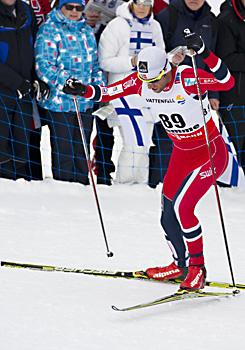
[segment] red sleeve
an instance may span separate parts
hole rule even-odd
[[[168,4],[166,1],[162,0],[155,0],[154,3],[153,8],[153,12],[155,16],[157,14],[169,5]]]
[[[30,0],[30,4],[32,8],[34,11],[38,26],[44,22],[47,14],[51,11],[50,1],[48,0]]]
[[[207,91],[225,91],[229,90],[234,86],[235,80],[222,60],[216,56],[213,52],[210,52],[207,58],[203,59],[210,69],[212,73],[206,71],[198,68],[198,74],[200,85],[201,93],[203,94]],[[181,77],[183,86],[188,94],[197,94],[197,90],[195,82],[195,77],[193,68],[187,68],[181,72]]]
[[[83,97],[99,102],[108,102],[115,99],[125,96],[136,94],[141,94],[141,92],[142,82],[138,79],[137,74],[136,72],[135,72],[123,79],[110,85],[106,86],[95,86],[89,85],[86,93]]]

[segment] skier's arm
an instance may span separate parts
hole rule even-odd
[[[72,78],[68,79],[64,85],[63,92],[69,94],[76,95],[98,102],[106,102],[125,96],[136,94],[140,94],[141,90],[142,82],[137,78],[137,74],[136,72],[123,79],[108,86],[92,85],[84,85],[79,81]]]
[[[224,62],[211,51],[210,50],[208,57],[204,59],[204,61],[208,66],[213,74],[215,78],[215,84],[212,84],[211,88],[209,88],[209,90],[216,91],[218,90],[223,91],[229,90],[233,87],[235,82],[234,78],[230,73],[230,72]]]
[[[191,33],[187,39],[186,38],[188,48],[192,49],[203,58],[203,60],[208,66],[212,73],[207,72],[201,69],[198,69],[198,74],[201,91],[202,94],[208,91],[226,91],[231,89],[234,85],[234,79],[231,75],[227,67],[224,62],[211,51],[206,47],[202,39],[195,33]],[[192,68],[182,71],[182,80],[185,90],[189,93],[196,93],[196,85],[194,84],[192,85],[188,79],[196,79]]]

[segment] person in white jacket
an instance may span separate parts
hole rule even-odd
[[[156,46],[164,50],[165,46],[161,29],[159,23],[153,19],[152,9],[154,0],[130,0],[129,3],[124,3],[118,7],[116,13],[118,16],[108,23],[100,38],[98,51],[100,67],[108,74],[108,85],[123,78],[128,75],[136,69],[137,61],[137,56],[140,50],[148,46]],[[147,183],[148,179],[149,161],[148,153],[152,134],[154,119],[149,108],[143,105],[139,96],[136,95],[118,99],[112,102],[117,114],[118,124],[123,144],[118,160],[116,177],[116,181],[122,183]]]

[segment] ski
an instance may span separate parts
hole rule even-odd
[[[1,261],[1,267],[15,268],[35,270],[53,272],[51,271],[62,272],[66,272],[97,276],[112,278],[120,278],[141,280],[159,282],[153,279],[149,278],[144,271],[128,271],[130,272],[122,271],[113,271],[90,269],[83,269],[75,268],[61,267],[49,265],[44,265],[23,263],[3,261]],[[212,281],[206,281],[204,286],[221,288],[228,289],[232,289],[235,287],[231,284],[226,282]],[[182,283],[180,279],[173,279],[166,281],[160,281],[160,283],[167,283],[178,284]],[[245,289],[245,284],[236,284],[236,289]]]
[[[213,297],[217,298],[224,297],[234,296],[240,292],[238,290],[233,292],[206,292],[201,290],[197,291],[178,290],[176,293],[165,296],[156,300],[127,307],[123,308],[119,308],[113,305],[112,304],[112,309],[116,311],[130,311],[134,310],[141,309],[157,305],[162,304],[179,301],[182,300],[191,299]]]

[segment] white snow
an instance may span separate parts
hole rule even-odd
[[[227,350],[244,344],[244,322],[245,304],[244,291],[237,297],[225,299],[207,299],[179,302],[126,313],[114,312],[110,305],[126,306],[155,299],[177,290],[177,286],[141,281],[113,279],[58,272],[42,272],[19,269],[0,268],[0,350],[7,350],[158,350],[162,349],[171,350]],[[91,187],[86,187],[76,184],[62,183],[47,179],[43,182],[34,182],[30,183],[20,180],[16,182],[0,179],[0,193],[1,197],[0,214],[0,260],[55,265],[69,267],[115,270],[137,270],[151,266],[167,264],[172,260],[159,223],[160,211],[160,185],[155,191],[143,185],[115,185],[111,187],[99,186],[98,191],[110,248],[114,253],[114,258],[107,258],[105,247]],[[209,279],[231,281],[214,192],[212,188],[197,209],[203,226],[205,241],[205,253]],[[245,193],[235,189],[221,189],[221,198],[235,278],[237,282],[245,283],[245,248],[244,225]],[[222,1],[209,1],[216,14]],[[44,172],[49,173],[49,167]]]
[[[157,306],[143,310],[122,313],[111,310],[111,305],[126,306],[155,299],[177,290],[177,286],[144,281],[113,279],[58,272],[43,272],[20,269],[12,269],[1,267],[0,272],[0,336],[1,350],[98,350],[103,349],[130,350],[155,349],[188,350],[193,348],[200,350],[225,350],[242,344],[244,339],[244,320],[245,304],[244,291],[239,296],[221,300],[213,299],[187,301]],[[0,179],[1,204],[0,209],[1,218],[0,225],[1,231],[0,260],[46,264],[70,267],[115,270],[131,270],[169,263],[172,260],[159,223],[161,187],[153,190],[144,185],[129,185],[97,186],[110,249],[114,252],[114,258],[107,258],[105,247],[91,187],[48,180],[30,183],[20,180],[16,182]],[[209,279],[231,281],[213,188],[197,208],[203,227],[205,242],[205,253]],[[245,268],[244,205],[245,193],[236,189],[221,189],[221,199],[236,282],[245,283]]]

